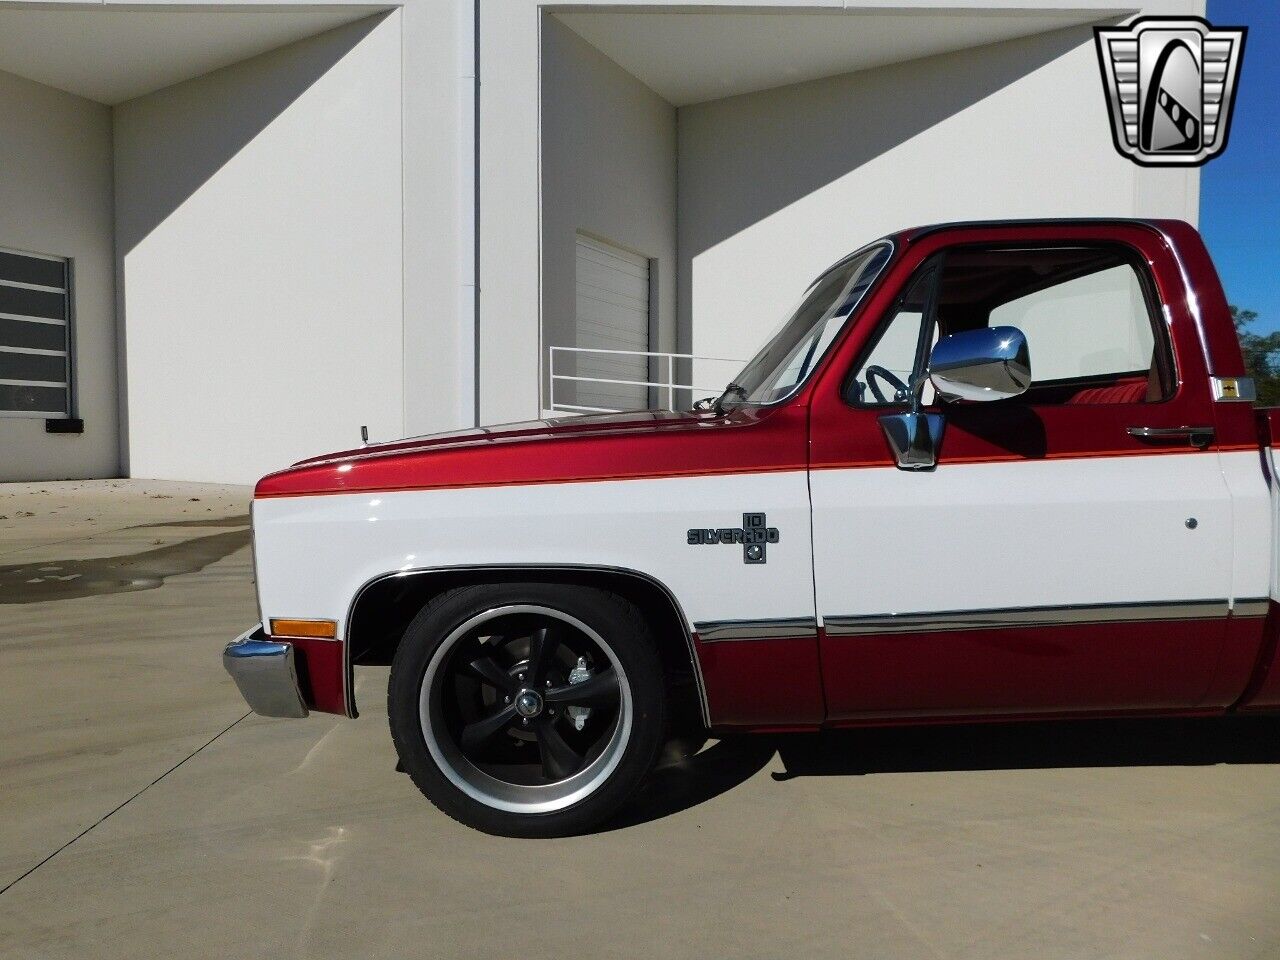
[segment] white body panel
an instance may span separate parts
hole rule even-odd
[[[1219,454],[1223,478],[1230,494],[1232,509],[1232,599],[1276,596],[1272,586],[1276,529],[1273,525],[1271,491],[1262,467],[1260,455],[1256,450]]]
[[[1239,577],[1252,577],[1252,583],[1266,576],[1267,594],[1272,600],[1280,599],[1280,484],[1276,484],[1276,459],[1274,447],[1264,447],[1262,451],[1262,460],[1265,465],[1266,475],[1251,478],[1251,474],[1261,474],[1257,467],[1250,468],[1254,462],[1252,453],[1239,454],[1242,465],[1224,465],[1224,474],[1236,495],[1236,545],[1236,567],[1240,568]],[[1261,553],[1267,561],[1253,561],[1254,566],[1250,567],[1248,553]],[[1257,483],[1265,485],[1265,502],[1258,503]]]
[[[1233,542],[1244,533],[1237,528],[1219,456],[1133,456],[940,466],[936,471],[917,473],[888,469],[823,470],[812,473],[817,604],[820,616],[847,616],[1028,607],[1258,597],[1265,594],[1266,545],[1243,539],[1233,583]],[[1190,516],[1198,520],[1195,530],[1185,524]],[[1270,530],[1258,524],[1263,541]]]
[[[334,619],[343,637],[351,603],[363,584],[393,571],[495,565],[616,567],[649,575],[672,592],[688,621],[814,617],[808,490],[804,471],[765,474],[542,484],[410,492],[269,498],[254,503],[258,588],[263,618],[301,617]],[[741,544],[688,545],[687,529],[698,527],[739,527],[744,513],[761,511],[780,532],[780,542],[769,545],[766,564],[744,564]]]
[[[1116,457],[1033,462],[949,465],[927,474],[877,468],[815,471],[809,481],[815,510],[811,552],[808,490],[804,472],[571,483],[262,499],[253,505],[262,617],[324,617],[344,625],[352,602],[363,584],[394,571],[497,565],[611,567],[643,573],[671,590],[689,622],[808,618],[817,615],[833,616],[1259,597],[1272,593],[1271,499],[1254,453]],[[742,513],[762,510],[782,534],[763,565],[744,565],[738,545],[689,546],[685,534],[690,527],[737,527]]]

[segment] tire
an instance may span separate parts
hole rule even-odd
[[[456,820],[486,833],[517,837],[555,837],[588,832],[609,818],[628,800],[653,767],[665,734],[666,694],[661,660],[640,612],[628,601],[600,589],[541,583],[474,585],[449,591],[430,602],[411,622],[394,656],[388,690],[388,715],[392,737],[403,768],[433,805]]]

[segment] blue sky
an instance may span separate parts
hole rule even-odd
[[[1245,25],[1249,28],[1231,131],[1226,151],[1202,167],[1200,228],[1221,275],[1229,302],[1260,313],[1252,332],[1265,333],[1280,329],[1280,4],[1274,0],[1208,0],[1208,21],[1217,26]]]

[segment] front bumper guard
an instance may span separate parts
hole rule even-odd
[[[263,716],[274,717],[303,718],[308,716],[309,710],[302,696],[295,661],[294,647],[290,644],[270,640],[260,623],[226,646],[223,655],[223,665],[236,683],[242,696],[253,711]]]

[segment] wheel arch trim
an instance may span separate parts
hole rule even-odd
[[[523,573],[553,574],[559,572],[578,574],[586,573],[629,578],[656,588],[669,604],[679,623],[693,672],[702,722],[709,730],[711,723],[705,681],[694,638],[692,624],[675,594],[666,584],[652,575],[630,568],[596,564],[504,564],[442,565],[385,572],[366,580],[355,592],[346,612],[343,649],[344,665],[343,683],[346,694],[347,716],[356,717],[354,694],[354,674],[352,634],[356,613],[366,592],[378,585],[389,581],[439,574],[502,574],[507,579],[513,579]]]

